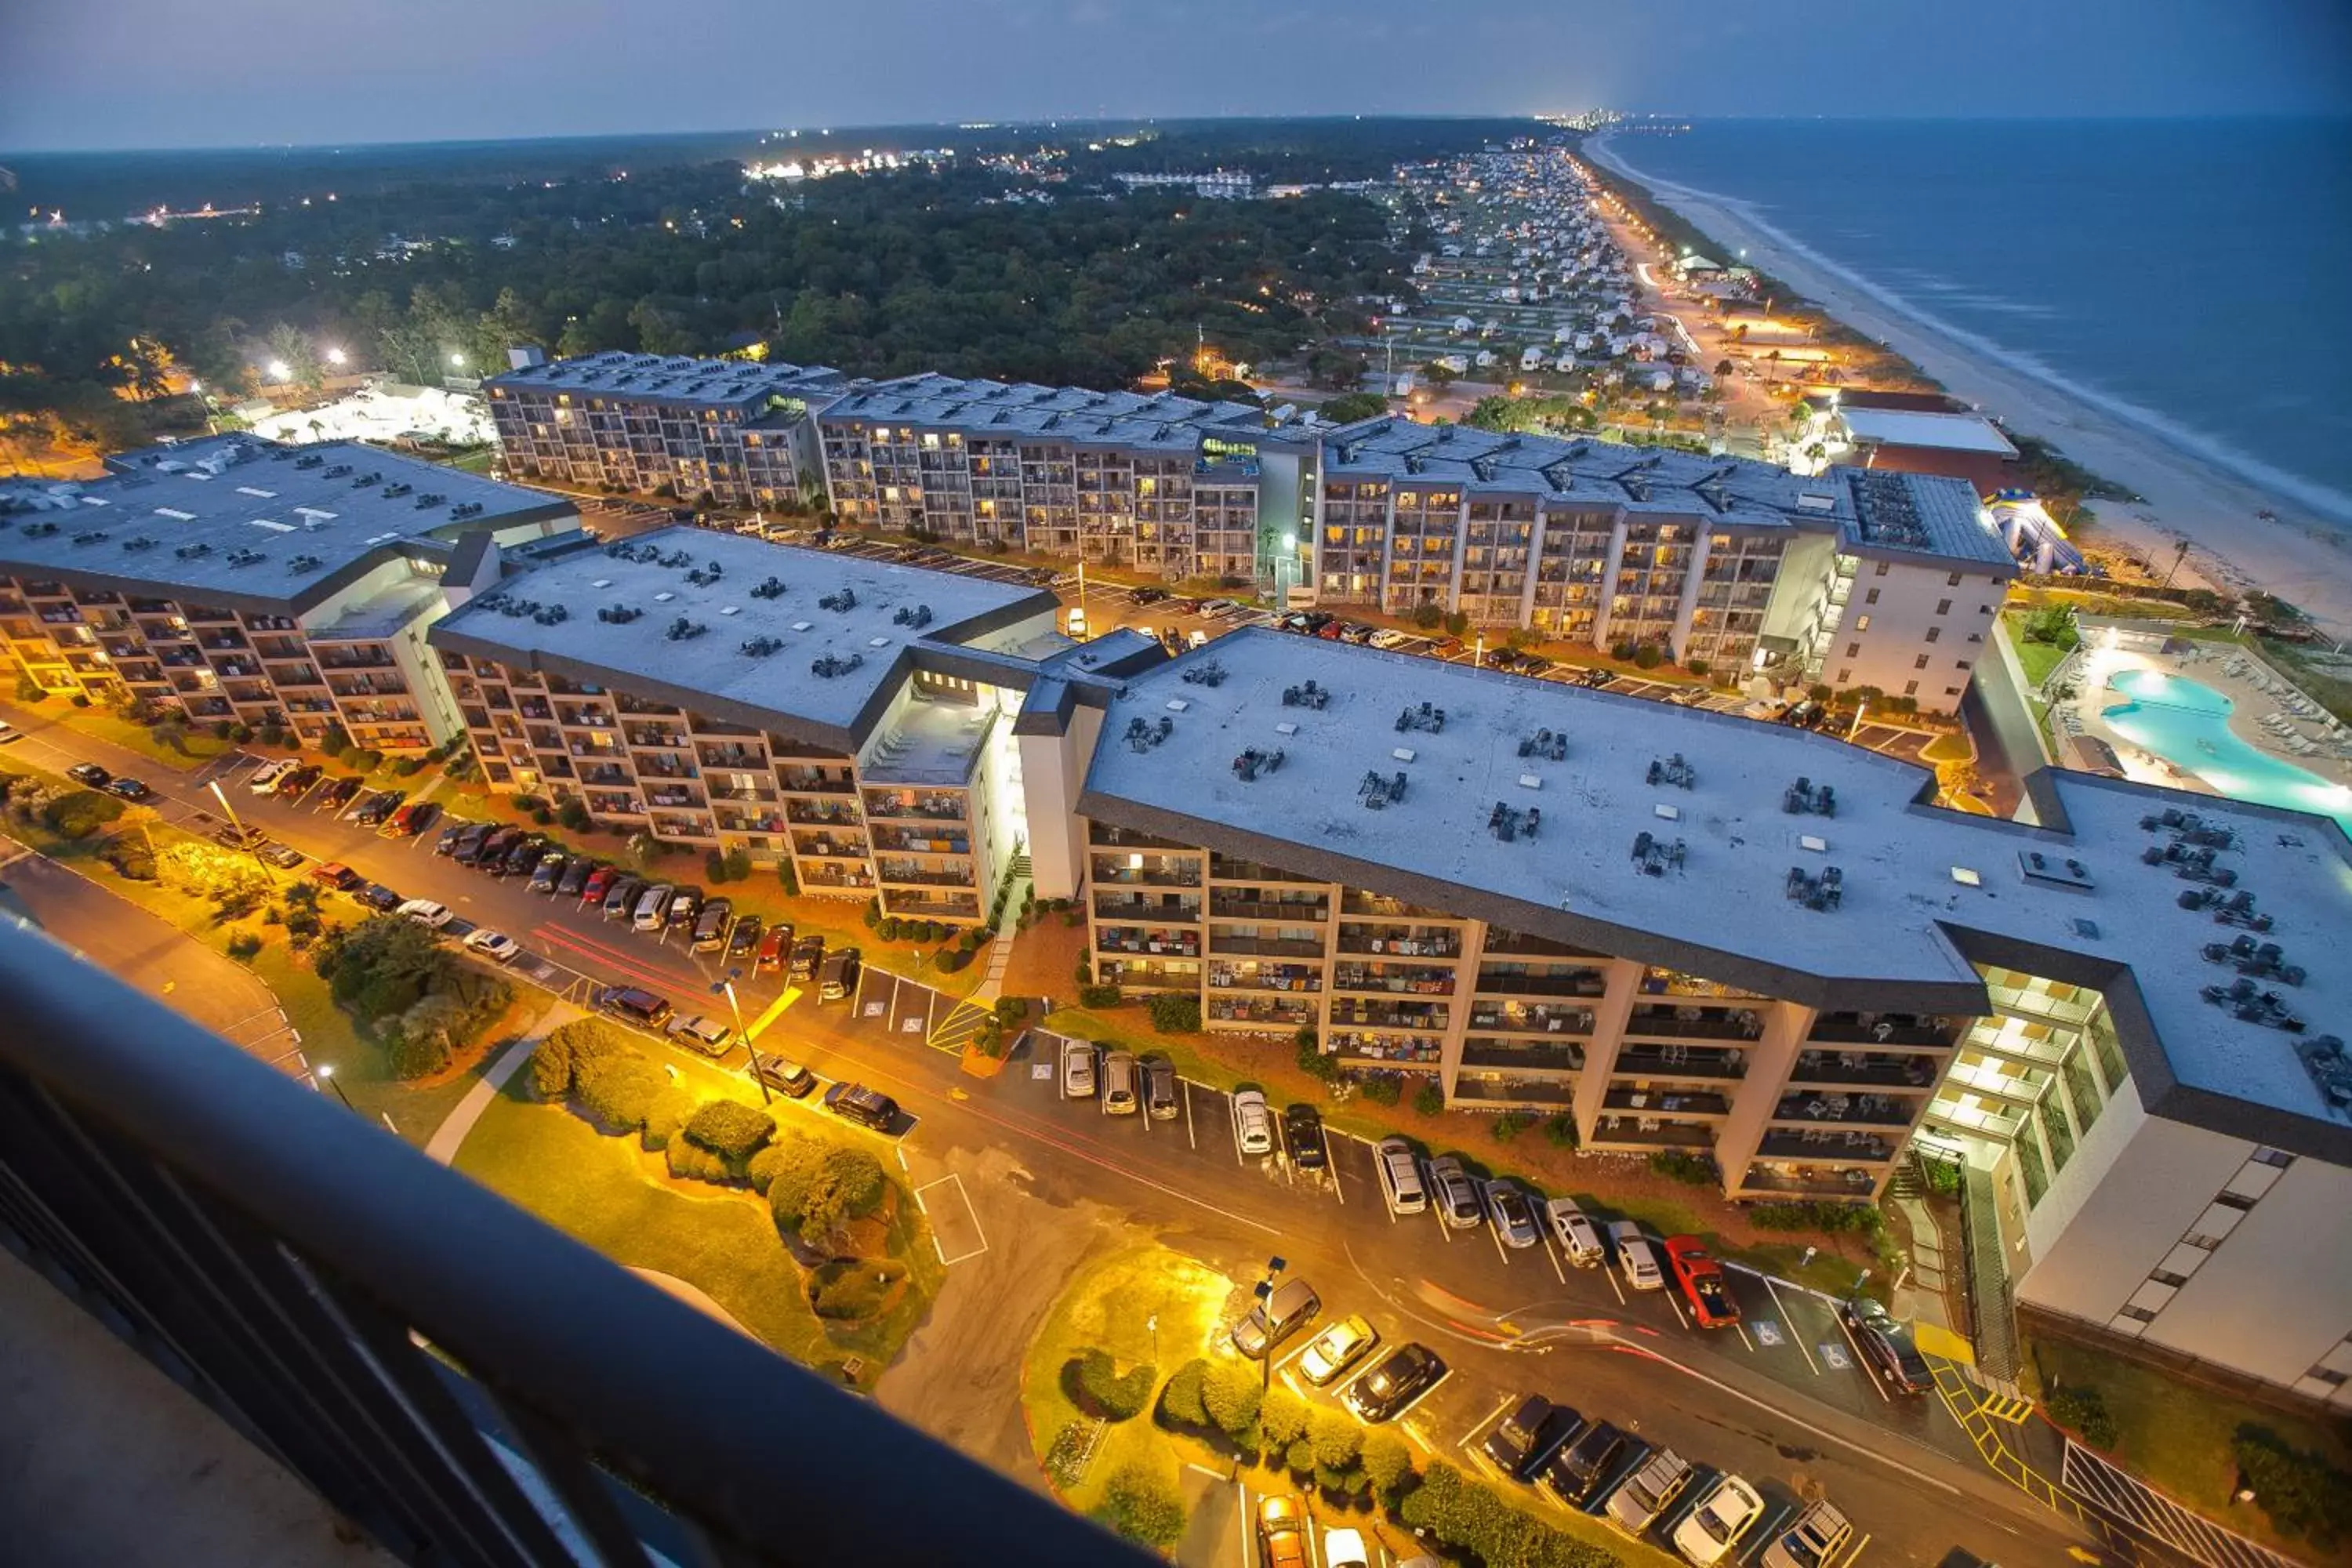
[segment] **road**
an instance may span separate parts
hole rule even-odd
[[[1223,1091],[1187,1081],[1179,1120],[1114,1119],[1059,1096],[1043,1037],[988,1080],[963,1073],[958,1054],[928,1042],[953,1005],[923,986],[869,967],[851,1002],[824,1007],[761,975],[738,980],[745,1017],[759,1020],[782,1003],[760,1043],[801,1057],[824,1079],[856,1078],[896,1097],[912,1119],[900,1142],[925,1187],[955,1268],[986,1268],[992,1237],[1082,1215],[1095,1227],[1157,1235],[1244,1281],[1277,1253],[1323,1294],[1327,1314],[1363,1311],[1391,1342],[1420,1337],[1456,1369],[1404,1422],[1423,1450],[1466,1464],[1475,1440],[1508,1399],[1534,1390],[1752,1479],[1788,1508],[1801,1487],[1824,1486],[1869,1534],[1868,1563],[1938,1563],[1956,1546],[1992,1562],[2052,1562],[2081,1536],[1982,1468],[1942,1403],[1890,1394],[1869,1373],[1824,1299],[1746,1273],[1732,1275],[1744,1321],[1736,1331],[1696,1331],[1673,1296],[1627,1293],[1611,1272],[1569,1268],[1549,1245],[1511,1252],[1486,1229],[1453,1234],[1429,1215],[1396,1219],[1381,1202],[1366,1144],[1335,1136],[1328,1175],[1238,1153]],[[314,803],[253,796],[242,787],[256,760],[236,754],[171,778],[142,759],[26,712],[10,715],[29,731],[16,754],[43,768],[84,759],[149,779],[163,816],[201,831],[219,825],[207,784],[218,780],[245,820],[317,859],[339,859],[406,897],[430,897],[525,942],[518,968],[553,990],[579,996],[593,982],[630,981],[671,998],[685,1011],[724,1009],[711,993],[721,967],[665,941],[436,857],[433,838],[389,839]],[[136,979],[159,952],[152,942],[131,931],[92,952]],[[1009,1314],[994,1352],[1009,1370],[1027,1338],[1022,1314]],[[740,1072],[745,1053],[739,1044],[715,1064],[693,1064]],[[1009,1463],[1000,1432],[988,1457]]]

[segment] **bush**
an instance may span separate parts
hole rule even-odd
[[[1307,1439],[1312,1447],[1318,1470],[1344,1471],[1355,1466],[1361,1450],[1363,1431],[1349,1415],[1338,1409],[1318,1407],[1308,1415]]]
[[[727,868],[724,857],[717,848],[705,852],[704,876],[707,882],[713,884],[722,883],[727,880]]]
[[[445,1036],[425,1031],[414,1036],[403,1034],[394,1037],[387,1047],[387,1069],[391,1077],[398,1080],[408,1081],[427,1078],[444,1069],[449,1063],[451,1054]]]
[[[1457,610],[1448,613],[1444,619],[1444,626],[1448,635],[1459,638],[1467,635],[1471,625],[1470,618],[1466,612]]]
[[[1444,1096],[1442,1086],[1434,1079],[1431,1079],[1416,1091],[1413,1100],[1414,1110],[1423,1116],[1435,1116],[1444,1110]]]
[[[1018,997],[999,997],[993,1007],[994,1016],[1000,1026],[1009,1028],[1020,1024],[1026,1016],[1027,1009],[1025,1002]]]
[[[230,739],[240,746],[249,743],[255,739],[255,730],[249,725],[239,722],[232,726]]]
[[[700,1106],[687,1119],[682,1131],[686,1140],[715,1153],[733,1166],[740,1166],[774,1138],[777,1129],[776,1118],[763,1110],[731,1100],[714,1100]]]
[[[796,1131],[785,1133],[757,1154],[749,1167],[753,1184],[766,1194],[772,1215],[781,1227],[796,1235],[827,1152],[826,1145],[811,1137]]]
[[[1107,1009],[1118,1006],[1123,997],[1120,988],[1114,984],[1099,985],[1088,984],[1078,986],[1077,1000],[1079,1006],[1089,1009]]]
[[[2352,1530],[2352,1477],[2330,1465],[2323,1454],[2292,1448],[2271,1431],[2249,1424],[2240,1427],[2232,1438],[2232,1450],[2245,1487],[2254,1491],[2256,1501],[2283,1536],[2306,1538],[2322,1550],[2332,1552]]]
[[[1648,1165],[1653,1172],[1677,1182],[1694,1185],[1712,1185],[1717,1180],[1713,1163],[1706,1156],[1677,1151],[1655,1151],[1648,1156]]]
[[[1299,1395],[1284,1386],[1276,1385],[1265,1396],[1260,1414],[1261,1438],[1266,1453],[1270,1455],[1287,1448],[1306,1436],[1309,1420],[1309,1408]]]
[[[343,760],[347,765],[362,773],[371,773],[381,767],[383,759],[382,752],[373,749],[354,749],[346,752]]]
[[[727,880],[737,881],[747,879],[751,873],[752,866],[748,851],[739,848],[729,850],[723,858],[723,865]]]
[[[1440,1543],[1461,1548],[1489,1563],[1556,1563],[1564,1568],[1613,1568],[1620,1561],[1613,1552],[1568,1538],[1511,1505],[1490,1489],[1469,1480],[1450,1464],[1433,1461],[1419,1485],[1403,1498],[1397,1513],[1401,1522],[1416,1531],[1425,1531]]]
[[[876,928],[877,935],[884,941],[896,941],[899,939],[900,931],[900,923],[896,917],[886,915],[881,917]]]
[[[1876,1234],[1884,1229],[1884,1215],[1874,1207],[1865,1205],[1825,1202],[1760,1205],[1750,1210],[1750,1217],[1759,1229],[1780,1231],[1817,1231],[1833,1234],[1848,1233]]]
[[[1091,1415],[1113,1422],[1125,1422],[1140,1414],[1149,1405],[1157,1379],[1156,1367],[1147,1363],[1135,1366],[1123,1374],[1117,1372],[1113,1358],[1100,1348],[1089,1348],[1065,1365],[1065,1389],[1072,1394],[1072,1402]]]
[[[1412,1451],[1406,1441],[1392,1431],[1381,1430],[1369,1433],[1362,1441],[1360,1462],[1364,1475],[1375,1491],[1384,1499],[1392,1499],[1406,1479],[1412,1474]]]
[[[643,1145],[648,1152],[661,1152],[677,1140],[687,1122],[698,1107],[691,1091],[674,1086],[658,1095],[647,1113],[640,1134]]]
[[[1139,1464],[1129,1464],[1114,1473],[1107,1484],[1104,1499],[1095,1516],[1119,1535],[1156,1548],[1171,1547],[1183,1533],[1185,1516],[1181,1500],[1168,1481]]]
[[[878,924],[882,917],[878,900],[869,900],[862,911],[862,918],[868,930],[878,930]]]
[[[669,1087],[667,1076],[651,1061],[633,1052],[597,1059],[576,1071],[572,1092],[583,1107],[609,1131],[635,1131],[643,1127],[658,1097]]]
[[[126,879],[145,881],[157,879],[156,857],[143,837],[125,834],[108,840],[100,852],[100,858]]]
[[[1402,1080],[1392,1074],[1381,1074],[1366,1079],[1361,1086],[1361,1095],[1368,1102],[1385,1107],[1392,1107],[1401,1102],[1402,1096]]]
[[[593,818],[584,802],[577,796],[565,799],[558,807],[556,813],[557,823],[567,831],[576,833],[588,831],[593,826]]]
[[[716,1184],[728,1183],[733,1174],[731,1169],[722,1156],[682,1138],[668,1141],[663,1151],[669,1173],[677,1178],[701,1181]]]
[[[876,1157],[860,1149],[845,1147],[829,1150],[823,1155],[801,1211],[799,1231],[803,1243],[814,1247],[831,1245],[850,1222],[871,1215],[879,1207],[887,1191],[887,1181]]]
[[[20,673],[17,678],[15,691],[16,700],[21,704],[33,705],[44,700],[48,692],[27,675]]]
[[[852,1261],[840,1260],[822,1267],[812,1277],[810,1295],[812,1309],[818,1317],[835,1321],[856,1321],[873,1318],[884,1309],[893,1287],[906,1277],[906,1267],[897,1262],[859,1259]]]
[[[1304,1478],[1311,1475],[1315,1468],[1313,1444],[1302,1436],[1285,1447],[1282,1458],[1282,1466],[1295,1476]]]
[[[1202,1402],[1210,1420],[1230,1436],[1238,1437],[1248,1431],[1259,1415],[1263,1394],[1260,1372],[1252,1366],[1232,1362],[1222,1362],[1210,1365],[1203,1380]]]
[[[1198,1032],[1202,1026],[1201,1002],[1197,994],[1165,993],[1151,995],[1146,1002],[1146,1010],[1155,1030],[1162,1034],[1191,1033]]]
[[[550,1032],[535,1048],[530,1063],[534,1090],[543,1099],[553,1100],[570,1093],[580,1070],[593,1062],[634,1050],[630,1038],[618,1027],[598,1019],[583,1018],[570,1022]]]
[[[234,726],[231,721],[224,719],[215,721],[210,726],[210,732],[215,740],[226,742],[230,739]]]
[[[1321,1052],[1318,1033],[1312,1026],[1302,1026],[1294,1037],[1296,1064],[1302,1072],[1326,1082],[1336,1080],[1341,1070],[1337,1058]]]
[[[1685,667],[1692,675],[1702,678],[1708,676],[1712,668],[1710,662],[1705,658],[1692,658],[1685,661]]]
[[[1524,1112],[1514,1111],[1504,1113],[1495,1119],[1491,1131],[1496,1142],[1508,1143],[1534,1124],[1533,1115]]]
[[[1571,1113],[1560,1112],[1547,1119],[1543,1124],[1543,1131],[1546,1141],[1555,1148],[1572,1149],[1579,1146],[1579,1135],[1575,1121]]]
[[[433,990],[449,988],[456,962],[428,931],[406,920],[378,915],[347,933],[328,955],[331,995],[363,1018],[372,1020],[407,1012]]]
[[[1411,617],[1415,626],[1423,631],[1433,631],[1441,626],[1444,617],[1444,612],[1442,606],[1434,603],[1425,603],[1415,607]]]
[[[1645,671],[1656,668],[1664,660],[1664,652],[1656,645],[1645,643],[1635,649],[1633,659],[1637,668]]]
[[[341,759],[352,747],[352,740],[347,729],[339,722],[332,722],[325,729],[318,748],[331,760]]]
[[[263,938],[257,932],[241,931],[232,935],[226,944],[227,954],[233,959],[245,962],[258,953],[263,945]]]
[[[778,861],[777,868],[783,893],[787,896],[797,897],[800,892],[796,871],[793,862],[788,858]]]
[[[87,789],[69,789],[53,797],[41,806],[39,816],[48,827],[65,837],[77,839],[86,837],[121,816],[126,806],[119,797]]]
[[[1170,1424],[1184,1427],[1204,1427],[1210,1423],[1204,1402],[1204,1384],[1209,1363],[1203,1359],[1196,1358],[1184,1363],[1171,1377],[1160,1394],[1160,1409],[1162,1419]]]
[[[258,738],[263,744],[273,748],[284,746],[288,740],[287,731],[282,724],[273,721],[265,723],[258,731]]]
[[[2053,1424],[2071,1431],[2094,1448],[2113,1450],[2119,1437],[2115,1420],[2105,1406],[2101,1391],[2093,1386],[2062,1384],[2053,1389],[2045,1403],[2045,1412]]]
[[[970,964],[972,955],[971,950],[959,946],[950,946],[940,949],[933,956],[934,966],[942,973],[954,973]]]

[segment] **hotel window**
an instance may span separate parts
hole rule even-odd
[[[1915,660],[1915,669],[1925,669],[1929,662],[1929,656],[1923,654],[1916,657]]]
[[[1948,614],[1953,602],[1948,598],[1939,600],[1935,614],[1939,616]]]
[[[2141,1323],[2152,1323],[2158,1315],[2153,1311],[2141,1308],[2128,1305],[2121,1309],[2120,1315]]]
[[[1874,574],[1883,576],[1888,574],[1889,568],[1889,563],[1882,560],[1875,563]]]
[[[1903,695],[1907,698],[1916,696],[1919,683],[1916,679],[1906,683]]]
[[[1865,603],[1874,605],[1877,603],[1882,590],[1872,588],[1866,592]]]
[[[2285,1152],[2265,1146],[2256,1147],[2251,1157],[2252,1161],[2282,1169],[2289,1167],[2294,1163],[2295,1156]]]
[[[1927,631],[1923,639],[1927,643],[1935,643],[1940,639],[1941,627],[1937,626],[1931,626]]]
[[[1869,629],[1872,617],[1865,613],[1857,618],[1856,628],[1858,633],[1866,633]]]
[[[2186,1286],[2189,1282],[2186,1277],[2159,1269],[2152,1272],[2149,1278],[2155,1283],[2176,1289]]]
[[[1846,649],[1846,656],[1850,658],[1858,657],[1860,643],[1850,643]]]

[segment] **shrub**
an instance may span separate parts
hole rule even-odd
[[[2322,1453],[2291,1448],[2273,1433],[2250,1424],[2240,1426],[2232,1438],[2232,1451],[2246,1487],[2254,1492],[2256,1500],[2283,1536],[2307,1538],[2323,1551],[2332,1551],[2352,1530],[2352,1477],[2331,1465]]]
[[[156,858],[143,837],[123,835],[109,840],[100,852],[100,858],[120,875],[127,879],[146,881],[157,879]]]
[[[1396,1106],[1402,1099],[1402,1087],[1401,1079],[1391,1074],[1381,1074],[1370,1078],[1363,1082],[1361,1091],[1363,1098],[1373,1104],[1387,1107]]]
[[[1646,671],[1656,668],[1664,660],[1664,652],[1656,645],[1644,643],[1634,651],[1633,661],[1637,668]]]
[[[1016,997],[1000,997],[994,1005],[994,1015],[998,1023],[1004,1027],[1011,1027],[1019,1024],[1025,1017],[1027,1010],[1025,1002]]]
[[[543,1099],[554,1100],[572,1091],[578,1071],[593,1062],[635,1049],[628,1037],[620,1028],[596,1018],[582,1018],[566,1024],[550,1032],[535,1049],[530,1063],[534,1090]]]
[[[407,1012],[431,990],[446,987],[455,962],[426,930],[404,919],[379,916],[370,919],[343,937],[330,956],[332,997],[368,1020]]]
[[[1625,638],[1613,643],[1610,650],[1612,658],[1622,662],[1629,662],[1633,660],[1640,646],[1634,639]]]
[[[1490,1563],[1545,1562],[1577,1568],[1610,1568],[1619,1561],[1614,1554],[1568,1539],[1513,1507],[1495,1491],[1467,1479],[1450,1464],[1433,1461],[1418,1487],[1406,1495],[1399,1507],[1399,1521],[1417,1531],[1425,1531],[1442,1544],[1465,1548],[1471,1554]]]
[[[1712,1184],[1716,1179],[1714,1166],[1708,1157],[1679,1151],[1655,1151],[1648,1158],[1648,1165],[1653,1172],[1677,1182],[1696,1185]]]
[[[20,673],[17,679],[15,690],[15,698],[17,702],[28,705],[37,704],[45,700],[47,693],[45,689],[27,675]]]
[[[1884,1229],[1884,1215],[1874,1207],[1865,1205],[1824,1202],[1760,1205],[1750,1210],[1750,1217],[1759,1229],[1780,1231],[1818,1231],[1833,1234],[1845,1233],[1876,1234]]]
[[[1534,1116],[1525,1112],[1513,1111],[1505,1113],[1496,1118],[1491,1131],[1497,1142],[1510,1142],[1535,1123]]]
[[[2053,1391],[2045,1403],[2045,1412],[2054,1424],[2074,1432],[2093,1447],[2112,1450],[2119,1437],[2115,1420],[2105,1406],[2101,1392],[2095,1386],[2061,1384]]]
[[[346,752],[343,760],[346,764],[362,773],[371,773],[381,767],[383,759],[382,752],[373,749],[354,749]]]
[[[1404,1440],[1392,1431],[1381,1430],[1367,1434],[1362,1442],[1360,1462],[1364,1475],[1376,1492],[1385,1499],[1392,1499],[1406,1479],[1412,1474],[1412,1450]]]
[[[1294,1036],[1296,1065],[1310,1077],[1328,1082],[1334,1080],[1339,1076],[1340,1068],[1337,1058],[1321,1052],[1318,1033],[1312,1026],[1302,1026]]]
[[[259,952],[263,945],[263,939],[258,932],[239,931],[231,936],[226,945],[226,952],[231,958],[241,961],[248,960]]]
[[[397,1034],[391,1038],[387,1050],[387,1069],[393,1079],[406,1081],[430,1077],[448,1066],[451,1056],[446,1037],[436,1032],[425,1031],[415,1035]]]
[[[853,1261],[837,1261],[821,1268],[812,1278],[811,1305],[817,1317],[837,1321],[855,1321],[871,1318],[880,1312],[887,1300],[891,1288],[906,1277],[905,1266],[892,1261],[859,1259]]]
[[[327,726],[320,739],[319,749],[330,759],[340,759],[352,748],[352,739],[347,730],[338,721]]]
[[[751,875],[752,865],[748,852],[739,847],[727,852],[723,858],[726,879],[735,881],[744,880]]]
[[[1202,1026],[1201,1002],[1197,994],[1165,993],[1151,995],[1146,1002],[1146,1010],[1156,1031],[1164,1034],[1198,1032]]]
[[[1129,1464],[1116,1471],[1109,1479],[1095,1516],[1119,1535],[1153,1547],[1171,1546],[1182,1535],[1186,1515],[1174,1489],[1166,1479],[1139,1464]]]
[[[862,911],[862,917],[865,924],[870,930],[878,930],[878,923],[882,917],[878,900],[869,900]]]
[[[578,797],[569,797],[557,807],[556,817],[558,824],[567,831],[577,833],[587,831],[593,826],[593,818],[584,802]]]
[[[1296,1476],[1303,1478],[1312,1474],[1315,1468],[1313,1444],[1302,1436],[1287,1445],[1284,1451],[1282,1460],[1283,1467]]]
[[[812,1247],[830,1244],[851,1221],[869,1215],[879,1207],[887,1190],[887,1179],[875,1157],[860,1149],[845,1147],[829,1150],[821,1158],[800,1215],[800,1236]]]
[[[649,1152],[662,1152],[677,1139],[688,1119],[694,1114],[698,1103],[692,1093],[681,1088],[674,1086],[661,1092],[648,1110],[641,1132],[642,1145]]]
[[[1276,1385],[1265,1397],[1260,1415],[1261,1439],[1268,1455],[1286,1449],[1307,1435],[1309,1408],[1299,1395],[1284,1386]]]
[[[1259,1415],[1263,1394],[1260,1372],[1250,1366],[1232,1362],[1222,1362],[1210,1365],[1203,1381],[1202,1402],[1210,1419],[1228,1435],[1238,1437],[1249,1429]]]
[[[1065,1365],[1066,1388],[1073,1394],[1073,1403],[1089,1414],[1115,1423],[1132,1419],[1148,1406],[1157,1380],[1157,1369],[1149,1363],[1136,1365],[1124,1373],[1118,1373],[1112,1357],[1100,1348],[1089,1348]]]
[[[712,849],[705,853],[704,875],[706,881],[714,884],[723,883],[727,879],[727,869],[724,857],[718,849]]]
[[[215,740],[226,742],[230,739],[234,726],[231,721],[224,719],[214,721],[210,727],[210,731]]]
[[[1458,638],[1467,635],[1470,629],[1470,616],[1465,612],[1457,610],[1449,613],[1444,617],[1444,626],[1448,635]]]
[[[279,747],[287,744],[288,735],[283,725],[274,721],[263,724],[258,732],[259,739],[264,745],[271,747]]]
[[[572,1092],[584,1109],[609,1131],[633,1131],[642,1128],[656,1100],[668,1086],[666,1075],[649,1060],[633,1052],[593,1060],[576,1072]]]
[[[877,935],[884,941],[898,941],[900,933],[900,923],[896,917],[885,915],[881,917],[876,928]]]
[[[721,1157],[732,1165],[740,1166],[774,1138],[777,1129],[776,1118],[764,1110],[730,1100],[715,1100],[699,1106],[686,1121],[682,1129],[685,1139]]]
[[[1318,1407],[1309,1415],[1307,1435],[1318,1470],[1344,1471],[1355,1465],[1361,1450],[1362,1430],[1350,1416],[1337,1409]]]
[[[242,745],[251,742],[255,737],[255,731],[251,726],[240,722],[232,726],[230,739],[237,744]]]
[[[1077,1001],[1080,1007],[1091,1009],[1107,1009],[1118,1006],[1123,997],[1120,988],[1114,984],[1099,985],[1086,983],[1078,987]]]
[[[731,1179],[732,1171],[727,1162],[717,1153],[679,1137],[667,1142],[663,1150],[668,1173],[675,1177],[722,1184]]]
[[[1709,674],[1712,667],[1706,658],[1692,658],[1685,661],[1685,667],[1692,675],[1704,678]]]
[[[778,861],[777,868],[780,880],[784,895],[797,897],[800,891],[794,863],[788,858]]]
[[[934,966],[942,973],[951,973],[959,972],[969,964],[972,956],[970,950],[958,946],[940,948],[933,956]]]
[[[85,837],[122,816],[125,803],[115,796],[87,789],[69,789],[49,799],[40,809],[41,819],[54,831],[75,839]]]
[[[1441,1085],[1435,1079],[1431,1079],[1416,1091],[1413,1100],[1413,1109],[1422,1116],[1435,1116],[1444,1110],[1444,1096]]]
[[[754,1185],[761,1185],[779,1226],[796,1235],[827,1152],[825,1144],[800,1132],[787,1132],[756,1155],[751,1168]]]
[[[1435,630],[1443,624],[1445,611],[1436,603],[1425,603],[1413,609],[1412,619],[1416,627],[1424,631]]]
[[[1171,1377],[1161,1392],[1160,1405],[1161,1417],[1167,1422],[1180,1426],[1202,1427],[1210,1423],[1204,1402],[1204,1383],[1209,1363],[1196,1357],[1181,1366]]]

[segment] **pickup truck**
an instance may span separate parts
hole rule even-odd
[[[1668,1238],[1664,1245],[1671,1271],[1692,1309],[1698,1326],[1713,1329],[1738,1324],[1741,1311],[1727,1289],[1720,1266],[1706,1252],[1698,1237],[1680,1236]]]

